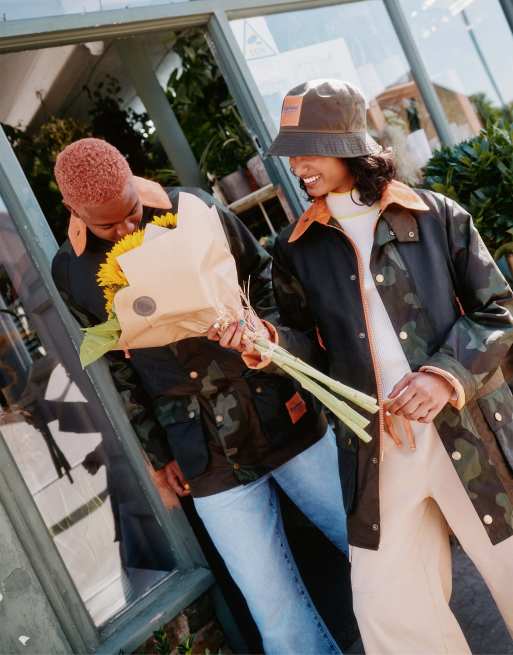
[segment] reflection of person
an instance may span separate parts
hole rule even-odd
[[[421,124],[417,104],[416,98],[410,98],[405,101],[405,107],[406,115],[410,132],[414,132],[421,129]]]
[[[122,396],[135,429],[161,483],[165,478],[180,496],[192,492],[196,507],[232,575],[245,596],[262,635],[267,653],[336,653],[340,651],[313,606],[297,572],[283,530],[275,486],[277,482],[299,507],[342,550],[346,550],[345,522],[333,436],[311,400],[289,378],[275,374],[248,371],[236,353],[230,353],[207,339],[186,339],[168,347],[132,350],[129,361],[119,352],[110,353],[108,358],[115,383]],[[160,186],[133,176],[124,158],[113,146],[96,139],[84,139],[68,146],[59,156],[55,169],[58,185],[73,216],[69,239],[60,249],[53,262],[54,279],[69,308],[85,327],[106,320],[104,299],[94,277],[112,243],[168,209],[175,210],[180,189],[163,190]],[[270,258],[233,214],[218,206],[218,211],[237,265],[241,284],[251,277],[250,298],[254,308],[264,317],[274,316],[269,266]],[[186,189],[211,205],[214,199],[198,189]],[[170,293],[179,280],[168,281]]]
[[[299,329],[317,329],[330,362],[330,374],[350,385],[385,400],[372,428],[373,442],[363,445],[346,427],[338,426],[344,499],[348,515],[354,607],[367,653],[469,653],[469,648],[448,603],[451,587],[448,524],[480,571],[513,635],[513,397],[503,378],[499,367],[513,341],[513,320],[506,307],[513,295],[483,244],[469,214],[449,198],[427,191],[415,191],[393,180],[394,164],[390,153],[382,152],[366,131],[364,98],[356,88],[336,80],[318,80],[297,86],[285,97],[280,132],[269,152],[288,157],[293,170],[314,202],[297,223],[280,234],[274,252],[273,279],[283,327],[278,327],[279,342],[298,354],[309,341]]]

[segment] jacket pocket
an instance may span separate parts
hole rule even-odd
[[[248,378],[248,384],[251,390],[254,405],[264,433],[269,443],[276,448],[283,447],[294,438],[295,428],[299,429],[306,417],[311,418],[312,414],[316,411],[312,397],[305,391],[292,379],[281,375],[272,375],[258,374]]]
[[[165,430],[167,439],[173,455],[183,472],[186,479],[191,480],[204,472],[208,466],[210,457],[207,443],[201,419],[199,404],[195,397],[181,398],[162,398],[156,402],[157,415],[162,426]]]
[[[476,400],[488,425],[495,436],[497,443],[510,470],[513,472],[513,395],[507,384],[503,384],[496,390]]]

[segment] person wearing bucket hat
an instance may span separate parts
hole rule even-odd
[[[245,599],[260,632],[266,653],[340,654],[339,647],[315,607],[297,569],[284,529],[276,484],[342,553],[347,554],[347,537],[334,436],[316,402],[290,378],[270,372],[248,372],[237,353],[229,353],[218,344],[200,337],[181,340],[171,346],[133,349],[129,360],[119,351],[108,352],[106,359],[142,447],[150,460],[160,489],[168,485],[178,496],[192,496],[195,509]],[[85,328],[107,319],[103,294],[96,281],[97,270],[114,243],[166,211],[177,212],[180,190],[193,194],[210,206],[215,205],[243,286],[251,279],[250,300],[261,318],[276,316],[270,273],[270,257],[236,216],[201,189],[179,188],[163,189],[159,184],[134,176],[122,153],[104,140],[89,138],[70,143],[58,156],[54,173],[64,201],[71,214],[68,240],[61,246],[52,263],[53,278],[69,309]],[[185,497],[182,503],[194,527],[198,519]],[[214,549],[200,530],[198,537],[209,553]],[[171,294],[175,280],[167,283]],[[137,541],[131,550],[138,555]]]
[[[360,90],[348,83],[336,80],[314,80],[295,87],[288,93],[283,102],[279,134],[270,146],[267,155],[294,157],[313,155],[329,157],[359,157],[380,153],[383,148],[367,133],[365,100]]]
[[[369,445],[359,441],[347,426],[336,425],[343,496],[348,518],[354,608],[366,653],[394,654],[470,653],[469,646],[449,606],[451,571],[449,526],[480,571],[513,637],[513,397],[500,368],[513,342],[513,319],[507,308],[513,294],[482,241],[469,213],[452,200],[432,191],[412,189],[394,179],[395,169],[392,152],[382,151],[366,132],[364,96],[353,86],[337,80],[313,80],[293,88],[284,99],[279,133],[268,153],[288,157],[292,169],[313,202],[301,217],[278,236],[273,255],[273,284],[280,315],[273,338],[286,348],[304,359],[313,348],[324,349],[330,375],[379,399],[380,411],[369,428],[373,438]],[[262,367],[248,341],[235,334],[233,345],[241,342],[246,364]]]

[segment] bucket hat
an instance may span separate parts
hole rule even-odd
[[[334,79],[318,79],[305,82],[289,91],[283,101],[279,133],[268,150],[267,155],[284,156],[290,157],[312,155],[348,158],[376,154],[383,149],[367,132],[365,99],[360,90],[349,83]]]

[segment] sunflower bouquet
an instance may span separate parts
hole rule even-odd
[[[187,338],[204,336],[212,325],[227,325],[234,321],[244,320],[249,327],[258,326],[259,322],[249,303],[248,296],[239,287],[236,265],[215,206],[209,207],[194,195],[182,191],[179,195],[178,215],[169,213],[155,218],[149,224],[118,241],[107,254],[98,271],[97,281],[103,292],[108,319],[103,323],[86,329],[80,352],[81,363],[85,367],[112,350],[124,350],[126,354],[132,349],[162,346]],[[323,374],[264,337],[255,327],[253,339],[256,349],[315,396],[365,442],[371,438],[364,430],[370,422],[344,401],[348,400],[371,414],[378,411],[376,400]]]

